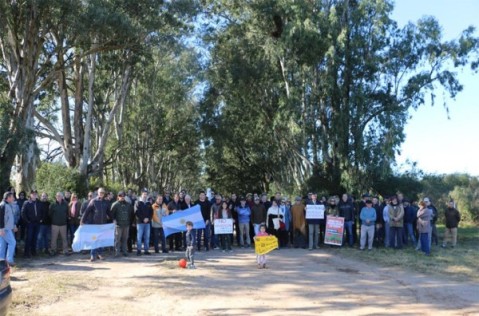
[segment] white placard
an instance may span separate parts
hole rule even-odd
[[[325,207],[324,205],[306,205],[306,219],[324,219]]]
[[[232,234],[233,232],[233,219],[215,219],[214,222],[214,234],[218,235],[219,234]]]

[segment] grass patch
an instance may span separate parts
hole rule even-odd
[[[467,280],[475,282],[479,282],[479,254],[478,250],[479,246],[479,229],[475,226],[460,227],[458,231],[458,240],[457,245],[454,249],[449,246],[445,249],[440,247],[443,240],[444,226],[438,226],[439,246],[432,246],[431,256],[427,257],[421,252],[416,251],[411,246],[398,250],[390,249],[382,247],[374,249],[372,252],[364,251],[359,251],[348,248],[342,248],[338,249],[338,253],[345,257],[359,259],[365,262],[370,262],[385,267],[390,267],[397,266],[406,269],[419,272],[450,277],[461,280]]]

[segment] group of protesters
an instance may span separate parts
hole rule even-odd
[[[13,267],[17,240],[24,243],[23,257],[28,258],[43,253],[53,256],[59,253],[69,255],[75,232],[80,225],[115,223],[115,256],[128,256],[136,247],[136,255],[150,255],[150,247],[156,252],[185,251],[187,244],[186,233],[178,232],[166,237],[163,229],[162,220],[165,216],[188,209],[199,204],[204,222],[204,228],[194,229],[194,246],[196,251],[208,251],[212,249],[231,251],[233,245],[244,248],[251,247],[262,226],[266,227],[266,233],[278,237],[279,248],[290,247],[313,250],[318,248],[324,243],[328,217],[341,217],[344,221],[344,244],[352,247],[358,243],[361,250],[379,247],[401,248],[405,245],[411,245],[429,256],[432,243],[439,245],[436,227],[439,212],[428,197],[418,201],[409,201],[400,193],[381,200],[377,197],[364,194],[361,200],[355,201],[347,192],[341,196],[319,197],[314,192],[302,197],[295,197],[293,202],[279,192],[270,197],[266,194],[251,193],[241,196],[234,194],[227,196],[210,192],[209,198],[202,190],[195,202],[185,190],[171,195],[169,191],[160,194],[143,189],[139,197],[132,190],[120,191],[116,196],[102,188],[89,192],[83,203],[76,194],[68,191],[56,193],[54,201],[50,202],[46,193],[39,195],[35,189],[30,192],[29,199],[23,191],[18,196],[12,187],[4,195],[0,207],[0,259],[7,260]],[[461,216],[451,200],[445,211],[446,231],[442,246],[446,247],[449,238],[454,248],[457,240],[457,227]],[[216,235],[214,228],[215,219],[232,218],[233,234]],[[324,205],[324,215],[320,218],[308,218],[306,209],[311,205]],[[100,248],[91,250],[91,262],[103,258]]]

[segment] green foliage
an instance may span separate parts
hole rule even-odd
[[[53,163],[43,162],[37,172],[36,183],[35,187],[39,192],[46,192],[50,197],[54,197],[56,192],[63,192],[66,190],[77,193],[81,197],[85,197],[87,193],[87,187],[85,186],[86,180],[75,170],[73,170],[60,163]]]

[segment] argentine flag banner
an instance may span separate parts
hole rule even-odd
[[[95,225],[81,225],[75,232],[73,241],[72,248],[74,252],[78,252],[84,250],[89,250],[98,248],[103,247],[110,247],[114,246],[114,238],[115,224],[111,224]]]
[[[201,213],[201,209],[199,205],[196,205],[192,207],[182,211],[178,211],[170,215],[163,217],[162,221],[165,237],[178,232],[182,232],[186,231],[186,222],[190,220],[193,224],[193,229],[198,229],[205,228],[205,222],[203,218]]]

